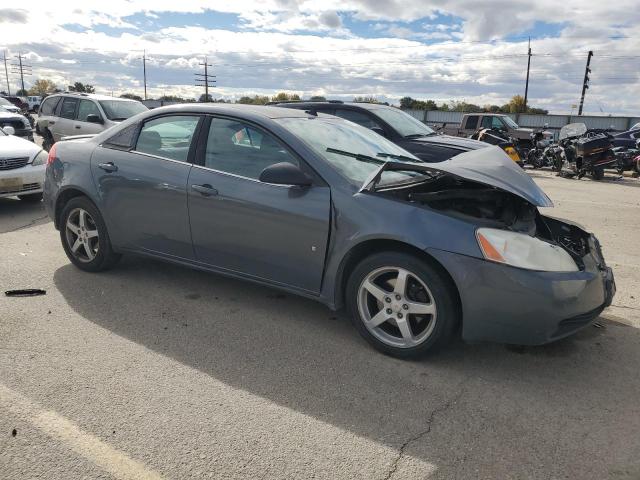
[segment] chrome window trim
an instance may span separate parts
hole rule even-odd
[[[217,170],[212,168],[199,165],[195,164],[192,164],[193,168],[196,168],[215,173],[231,177],[249,181],[263,185],[267,185],[272,186],[284,188],[291,188],[297,185],[283,184],[276,184],[260,181],[261,180],[235,174],[228,172]]]

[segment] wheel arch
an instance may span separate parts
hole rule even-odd
[[[459,318],[462,319],[462,303],[458,287],[450,274],[438,260],[424,251],[410,244],[398,240],[386,239],[373,239],[371,240],[366,240],[352,247],[343,258],[338,269],[336,279],[334,296],[335,302],[335,307],[338,309],[343,307],[345,303],[345,292],[350,274],[360,261],[369,256],[378,253],[391,251],[409,254],[417,257],[426,262],[437,271],[439,272],[451,288],[455,295],[454,301],[459,314]]]
[[[56,198],[54,214],[54,225],[56,229],[60,229],[60,216],[63,210],[65,205],[72,199],[78,197],[86,197],[99,211],[99,209],[95,202],[88,193],[83,190],[79,188],[74,186],[75,187],[68,187],[60,191]]]

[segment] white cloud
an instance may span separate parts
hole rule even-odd
[[[388,99],[409,95],[439,100],[462,99],[479,103],[503,103],[514,94],[523,93],[527,43],[500,41],[506,35],[520,35],[538,22],[554,21],[564,26],[559,38],[534,39],[530,93],[531,104],[562,111],[578,100],[587,50],[594,49],[592,84],[587,97],[587,110],[636,113],[640,108],[636,26],[640,18],[635,0],[620,0],[613,5],[571,0],[560,3],[544,0],[533,2],[506,0],[481,3],[470,0],[428,1],[402,0],[324,0],[243,0],[205,4],[199,0],[155,1],[151,9],[149,2],[121,0],[106,2],[86,0],[81,9],[67,10],[48,2],[32,1],[29,10],[0,9],[0,18],[16,18],[20,21],[2,22],[3,40],[11,54],[28,52],[34,73],[30,81],[40,76],[51,78],[62,86],[73,80],[88,81],[107,92],[111,89],[141,89],[141,50],[146,49],[150,92],[173,90],[199,96],[200,90],[193,86],[193,75],[204,55],[208,55],[219,78],[216,94],[232,96],[250,92],[270,92],[285,89],[344,98],[357,94],[376,94]],[[240,24],[208,29],[193,24],[159,29],[153,26],[172,12],[208,14],[205,7],[240,16]],[[346,19],[377,21],[365,38],[345,28]],[[138,12],[146,19],[138,25],[128,17]],[[422,31],[403,22],[421,20]],[[106,26],[120,33],[101,33],[95,30]],[[70,24],[82,26],[86,31],[64,28]],[[442,23],[442,15],[449,15],[453,23]],[[494,38],[499,40],[491,44],[475,42]],[[626,60],[610,56],[614,55],[637,56]]]

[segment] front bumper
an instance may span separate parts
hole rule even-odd
[[[450,274],[457,286],[461,298],[463,318],[462,336],[465,341],[472,342],[487,341],[510,344],[527,345],[539,345],[551,342],[567,336],[588,325],[612,302],[616,289],[612,270],[604,264],[599,252],[593,252],[584,257],[585,269],[578,272],[540,272],[521,269],[449,252],[431,249],[427,251],[438,260]]]
[[[0,171],[0,198],[40,193],[43,191],[43,187],[46,165],[32,166],[30,163],[25,166],[20,168]]]

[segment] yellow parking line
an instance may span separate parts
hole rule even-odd
[[[125,480],[162,480],[161,474],[149,469],[142,463],[129,457],[124,453],[112,447],[95,436],[83,430],[66,418],[51,410],[46,410],[18,393],[0,383],[0,407],[12,412],[31,423],[47,435],[56,439],[77,453],[117,478]]]

